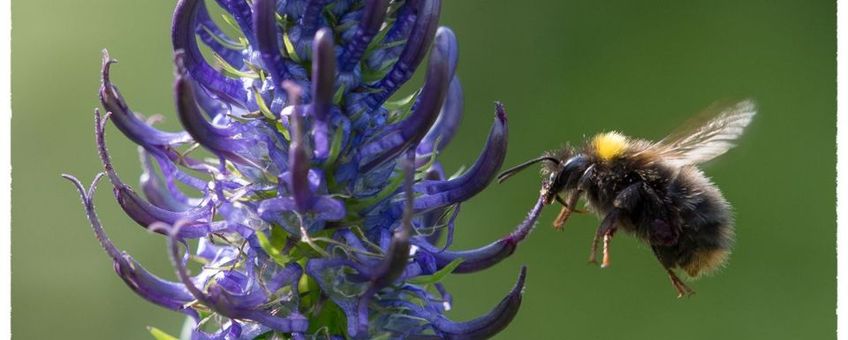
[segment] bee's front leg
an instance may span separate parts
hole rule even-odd
[[[585,192],[594,174],[594,166],[589,166],[579,177],[573,176],[566,183],[565,188],[576,188],[571,192],[570,192],[567,200],[563,200],[561,196],[558,193],[555,198],[563,207],[558,216],[553,223],[553,227],[557,230],[562,230],[564,224],[573,212],[583,213],[583,211],[578,210],[575,208],[579,199]]]
[[[580,192],[576,192],[570,194],[567,201],[562,199],[562,198],[558,193],[556,196],[556,200],[563,206],[553,224],[554,229],[560,231],[563,229],[563,226],[573,212],[575,212],[575,207],[581,193]]]

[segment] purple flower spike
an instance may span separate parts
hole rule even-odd
[[[480,192],[494,179],[504,160],[507,147],[507,124],[506,114],[501,103],[496,103],[496,117],[484,149],[473,166],[463,175],[452,180],[424,182],[418,184],[416,190],[428,193],[418,198],[415,203],[415,209],[418,213],[464,201]]]
[[[437,35],[435,46],[431,54],[424,87],[409,118],[387,129],[385,133],[362,147],[363,151],[361,156],[364,160],[360,168],[362,171],[366,172],[382,164],[387,160],[392,159],[412,145],[420,141],[437,118],[439,111],[443,104],[449,82],[449,49],[451,33],[445,30],[440,30]]]
[[[366,48],[382,26],[386,12],[389,5],[389,0],[366,0],[361,19],[350,41],[345,47],[340,56],[340,64],[339,68],[341,72],[351,72],[356,65],[360,60]]]
[[[130,220],[167,237],[168,251],[179,280],[173,283],[155,277],[109,242],[93,209],[92,192],[70,177],[82,195],[85,212],[100,243],[113,260],[117,273],[135,293],[155,304],[193,318],[185,335],[193,339],[305,339],[440,338],[473,339],[490,337],[506,327],[518,311],[525,277],[524,268],[515,289],[488,314],[465,322],[452,322],[447,315],[455,300],[443,275],[481,271],[509,257],[532,230],[544,206],[541,198],[511,234],[478,249],[454,250],[452,246],[461,204],[488,186],[504,161],[508,135],[506,114],[500,104],[483,150],[466,173],[448,181],[438,157],[456,133],[463,111],[463,94],[456,72],[459,59],[457,37],[448,27],[439,27],[441,0],[178,0],[173,18],[172,35],[176,68],[174,86],[176,114],[185,131],[162,132],[130,109],[110,79],[111,58],[104,53],[100,94],[106,115],[95,114],[95,145],[118,202]],[[104,124],[111,115],[117,128],[140,147],[142,197],[117,175],[106,147]],[[386,102],[415,72],[429,51],[423,86],[407,99]],[[236,27],[227,33],[212,20],[212,12]],[[198,147],[212,152],[213,158],[196,157]],[[200,263],[197,273],[190,277],[187,267]]]

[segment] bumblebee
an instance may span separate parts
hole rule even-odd
[[[552,226],[559,231],[573,212],[581,212],[575,206],[584,196],[589,210],[602,218],[592,243],[589,261],[595,264],[598,244],[603,239],[602,268],[610,265],[610,243],[615,233],[620,229],[648,244],[668,275],[679,297],[695,293],[676,275],[675,270],[680,270],[693,278],[712,272],[725,264],[734,242],[734,223],[730,206],[719,190],[698,167],[731,149],[756,114],[756,104],[749,99],[731,105],[715,106],[699,116],[707,119],[698,119],[657,142],[631,138],[617,132],[598,133],[579,148],[568,146],[520,164],[501,173],[497,179],[501,182],[532,164],[543,163],[542,173],[544,178],[540,194],[547,205],[557,202],[563,206]]]

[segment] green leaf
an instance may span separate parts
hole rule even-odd
[[[389,30],[391,26],[387,25],[384,29],[380,30],[374,37],[367,47],[363,55],[363,60],[367,60],[371,55],[374,51],[381,47]]]
[[[154,339],[159,340],[179,340],[178,338],[168,334],[161,330],[155,327],[149,327],[151,326],[147,327],[149,332],[150,332]]]
[[[319,332],[327,334],[342,334],[347,335],[347,320],[346,316],[341,308],[331,300],[324,301],[319,314],[310,321],[315,321],[309,323],[311,328],[307,329],[309,333],[317,333]]]
[[[344,130],[340,125],[335,131],[332,138],[329,152],[325,164],[325,168],[332,168],[335,164],[340,153],[341,153],[342,143],[344,135]],[[328,176],[332,176],[333,174],[329,172]]]
[[[239,42],[233,42],[222,38],[213,32],[206,26],[202,25],[203,30],[207,32],[214,40],[226,48],[236,50],[242,50],[247,48],[247,46],[242,44]]]
[[[457,258],[444,267],[442,269],[431,275],[415,277],[406,281],[413,284],[422,285],[433,284],[439,282],[447,275],[455,270],[465,259]]]
[[[412,103],[419,93],[419,91],[416,91],[403,98],[397,100],[387,101],[382,105],[388,110],[395,110],[400,109]]]
[[[373,196],[363,199],[353,199],[349,206],[348,214],[357,214],[364,208],[372,206],[386,198],[402,186],[404,176],[396,173],[395,176],[390,179],[388,184],[379,192]]]
[[[428,162],[422,166],[417,169],[422,169],[415,172],[415,180],[421,180],[425,179],[428,170],[432,167],[436,160],[438,155],[436,148],[441,140],[441,136],[437,138],[434,144],[433,152],[431,152],[428,158]]]
[[[261,76],[251,71],[242,71],[237,69],[224,60],[221,56],[216,53],[212,53],[215,60],[215,65],[219,67],[219,70],[229,77],[238,78],[245,78],[256,79]]]
[[[289,37],[288,33],[284,33],[286,34],[283,34],[283,40],[285,47],[287,53],[290,59],[297,63],[301,63],[302,59],[298,56],[295,48],[290,38]]]
[[[239,35],[240,44],[247,46],[247,44],[246,40],[243,40],[244,35],[240,27],[235,21],[235,19],[231,16],[227,14],[221,14],[221,16],[224,22],[233,30]]]
[[[333,97],[333,103],[338,106],[340,106],[345,92],[345,86],[343,83],[337,90]]]
[[[260,111],[265,118],[274,121],[276,120],[276,118],[264,101],[263,97],[261,95],[258,90],[254,87],[253,89],[255,100]]]
[[[391,71],[393,66],[397,62],[398,58],[395,58],[384,61],[377,69],[367,69],[362,72],[362,81],[368,83],[376,81],[382,79]]]
[[[419,89],[410,95],[395,101],[391,101],[384,104],[390,111],[391,109],[388,119],[388,123],[394,123],[404,119],[411,114],[413,105],[420,94],[421,90]]]
[[[287,236],[285,231],[282,228],[271,226],[271,236],[270,240],[263,232],[257,232],[256,235],[261,248],[271,257],[274,262],[281,266],[287,265],[292,260],[289,257],[281,252],[285,244]]]

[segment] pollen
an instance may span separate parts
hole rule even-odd
[[[592,146],[596,154],[604,161],[608,161],[621,155],[626,149],[628,145],[628,138],[617,132],[613,131],[596,135],[592,140]]]

